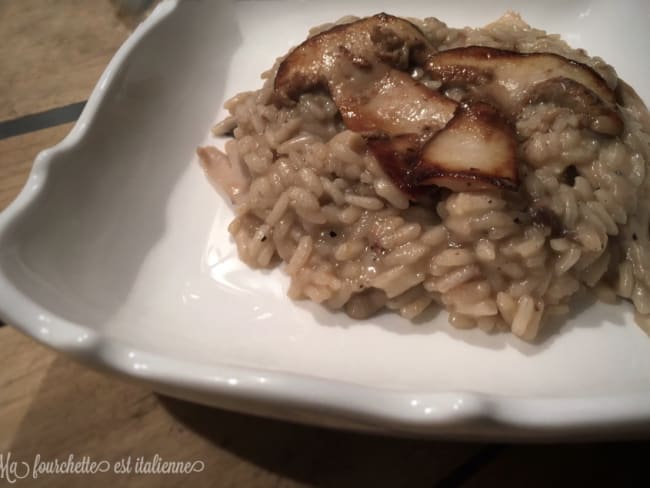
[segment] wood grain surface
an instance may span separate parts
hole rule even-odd
[[[40,151],[57,143],[68,133],[73,124],[69,123],[18,136],[0,140],[0,210],[5,208],[15,197],[23,187],[28,175],[35,157]]]
[[[12,119],[19,116],[38,112],[86,99],[109,60],[128,35],[130,31],[122,17],[115,16],[115,6],[109,0],[66,0],[56,1],[34,0],[1,0],[0,5],[0,58],[0,120]]]
[[[9,326],[0,327],[0,486],[10,486],[2,464],[9,458],[32,465],[38,455],[42,461],[84,459],[114,463],[131,459],[131,472],[76,475],[42,475],[18,481],[13,486],[73,487],[78,486],[138,486],[145,487],[184,486],[283,487],[306,486],[479,486],[620,485],[648,483],[644,462],[650,452],[645,442],[554,445],[509,445],[394,439],[301,426],[213,409],[162,396],[143,388],[88,369],[34,342]],[[105,65],[141,15],[119,16],[115,2],[103,0],[1,0],[0,5],[0,123],[13,124],[13,120],[86,100]],[[37,152],[61,140],[72,126],[48,119],[41,129],[0,140],[0,210],[20,192]],[[153,461],[156,456],[166,461],[197,461],[204,468],[191,474],[152,474],[134,473],[136,460]]]

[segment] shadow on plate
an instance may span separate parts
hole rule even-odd
[[[264,470],[277,474],[281,480],[289,479],[312,486],[497,486],[596,486],[607,480],[613,487],[634,480],[640,471],[634,466],[642,461],[647,443],[637,442],[593,444],[525,445],[484,444],[393,438],[310,427],[234,413],[160,396],[160,403],[178,422],[215,445]],[[539,469],[540,458],[544,460],[544,470]]]
[[[220,448],[228,451],[248,463],[275,474],[282,479],[289,479],[312,486],[428,486],[443,479],[484,448],[481,444],[405,439],[400,439],[313,427],[240,414],[194,404],[164,396],[158,396],[160,403],[178,422]]]
[[[561,335],[569,333],[574,329],[593,327],[601,327],[606,323],[624,326],[626,322],[625,314],[629,312],[630,304],[621,300],[613,305],[600,303],[592,292],[582,291],[570,303],[570,312],[567,316],[547,317],[537,338],[531,342],[524,341],[510,333],[498,332],[485,332],[478,329],[464,330],[453,327],[447,322],[447,312],[438,306],[434,305],[425,310],[421,315],[410,321],[387,309],[383,309],[369,319],[356,321],[340,310],[331,310],[324,306],[306,301],[292,301],[293,306],[298,306],[309,312],[320,325],[348,328],[353,327],[379,327],[397,335],[421,335],[444,334],[475,347],[499,350],[512,347],[525,355],[532,356],[541,353],[552,345]],[[587,313],[598,304],[598,317],[595,319]]]

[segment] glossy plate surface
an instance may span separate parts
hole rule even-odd
[[[650,101],[650,67],[644,55],[650,51],[650,3],[628,2],[622,12],[610,1],[494,2],[453,1],[353,2],[253,1],[233,2],[165,1],[121,48],[104,73],[74,130],[62,143],[40,154],[24,191],[0,217],[0,316],[40,341],[97,366],[143,381],[160,391],[212,405],[300,421],[409,435],[517,439],[582,435],[607,436],[650,429],[650,340],[632,321],[631,307],[578,302],[569,321],[538,344],[526,344],[511,336],[452,330],[443,312],[416,325],[388,313],[362,323],[304,302],[293,303],[284,295],[289,281],[277,270],[270,273],[251,271],[238,261],[226,228],[233,212],[205,181],[194,156],[194,147],[207,141],[209,126],[223,115],[222,102],[239,91],[260,87],[259,75],[281,54],[304,38],[309,27],[349,14],[368,15],[382,10],[401,16],[436,16],[453,26],[486,24],[510,8],[519,10],[531,25],[562,34],[569,42],[609,61],[646,101]]]

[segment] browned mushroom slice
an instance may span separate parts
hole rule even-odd
[[[415,81],[407,74],[382,65],[361,69],[342,56],[340,66],[348,74],[341,83],[332,84],[330,91],[347,127],[366,136],[369,147],[385,171],[401,190],[413,196],[421,192],[423,187],[435,185],[455,190],[472,191],[493,187],[502,188],[517,188],[517,171],[515,159],[515,139],[511,128],[490,105],[479,103],[459,107],[457,103]]]
[[[407,134],[430,135],[444,127],[453,116],[457,106],[456,102],[414,80],[406,73],[392,69],[380,63],[366,69],[356,67],[351,63],[345,68],[345,60],[341,58],[341,69],[349,73],[341,82],[330,82],[330,92],[340,112],[346,126],[351,130],[365,134],[380,133],[390,135]]]
[[[448,86],[459,86],[469,90],[472,98],[487,99],[494,102],[509,116],[515,116],[523,104],[529,99],[531,92],[539,85],[553,79],[571,80],[573,86],[582,85],[594,95],[588,110],[593,113],[596,105],[600,104],[603,111],[612,110],[615,105],[615,94],[598,74],[588,66],[552,53],[521,53],[485,47],[471,46],[470,47],[453,49],[432,55],[425,64],[428,73]],[[549,83],[544,85],[557,93],[557,86]],[[600,131],[600,126],[596,122],[592,129]],[[604,133],[609,133],[611,126],[603,127]],[[566,102],[568,98],[563,96],[562,100]]]
[[[535,85],[531,90],[525,104],[533,104],[543,102],[552,102],[571,109],[580,117],[581,124],[598,133],[615,136],[622,132],[624,125],[623,120],[613,106],[607,105],[592,91],[583,85],[573,80],[559,77]]]
[[[412,177],[412,171],[419,161],[421,150],[426,140],[416,134],[404,134],[391,137],[387,136],[368,137],[367,144],[370,150],[378,161],[384,171],[399,188],[405,193],[413,197],[417,196],[420,192],[415,182]]]
[[[445,187],[455,191],[474,191],[492,188],[517,189],[518,177],[516,159],[516,139],[512,129],[493,107],[484,103],[460,104],[454,117],[445,128],[433,136],[423,147],[419,162],[412,171],[412,177],[418,186],[433,185]]]
[[[347,24],[338,25],[308,39],[297,47],[283,60],[278,69],[274,84],[275,91],[282,98],[297,99],[300,94],[318,87],[325,88],[328,82],[340,78],[337,61],[341,47],[349,53],[361,65],[379,61],[399,69],[406,69],[413,63],[421,64],[435,50],[418,27],[403,19],[383,13]]]

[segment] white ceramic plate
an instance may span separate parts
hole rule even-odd
[[[508,8],[516,8],[534,25],[561,34],[573,44],[608,59],[646,100],[650,100],[649,34],[650,6],[646,1],[627,2],[624,10],[607,0],[505,2],[443,1],[361,2],[248,1],[231,3],[208,1],[164,1],[118,52],[99,82],[75,128],[62,143],[40,154],[23,193],[0,217],[0,313],[4,319],[45,344],[100,367],[140,380],[163,392],[209,404],[298,421],[411,435],[492,438],[539,438],[648,432],[650,421],[650,340],[632,323],[630,306],[581,305],[557,334],[534,346],[508,336],[451,330],[443,313],[417,326],[388,313],[362,323],[286,297],[287,279],[279,272],[253,272],[240,263],[225,228],[232,212],[207,184],[195,161],[194,148],[205,141],[210,125],[223,115],[222,102],[237,92],[259,87],[259,75],[281,54],[305,37],[308,27],[348,14],[367,15],[383,10],[403,16],[437,16],[452,25],[481,25],[496,18]]]

